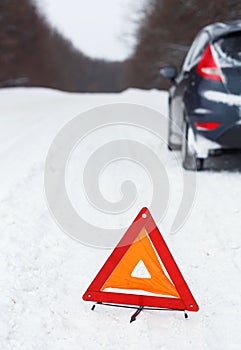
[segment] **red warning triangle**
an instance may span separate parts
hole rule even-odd
[[[181,310],[198,311],[199,308],[186,283],[166,244],[151,215],[147,208],[143,208],[118,244],[89,287],[83,296],[83,300],[114,304],[133,305]],[[137,273],[138,266],[145,270],[145,277],[141,276],[140,271]]]

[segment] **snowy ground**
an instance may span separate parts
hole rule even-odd
[[[144,311],[135,323],[129,324],[130,310],[104,307],[97,307],[93,313],[90,309],[91,305],[82,301],[81,296],[110,253],[109,251],[84,246],[66,236],[54,222],[45,202],[43,187],[43,174],[46,155],[52,140],[60,128],[69,120],[81,112],[97,105],[115,102],[126,102],[141,103],[166,113],[166,94],[154,91],[146,92],[131,90],[119,95],[106,95],[70,94],[44,89],[7,89],[0,92],[0,162],[1,166],[0,179],[0,230],[1,234],[0,257],[0,341],[1,349],[8,350],[22,349],[27,350],[123,349],[193,349],[197,350],[214,349],[240,349],[241,339],[241,318],[240,314],[241,300],[241,239],[240,156],[210,160],[208,164],[211,169],[197,174],[197,195],[191,215],[181,230],[176,235],[164,234],[164,235],[200,307],[200,311],[189,315],[189,319],[185,320],[182,314],[177,312]],[[162,154],[169,173],[174,180],[178,178],[178,168],[170,153],[164,149]]]

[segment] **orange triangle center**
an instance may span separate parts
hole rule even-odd
[[[160,295],[169,296],[178,298],[180,297],[174,285],[164,271],[155,251],[153,246],[150,241],[144,228],[140,233],[124,255],[102,287],[101,292],[108,288],[114,288],[130,290],[141,290]],[[133,271],[141,260],[152,278],[133,277]]]

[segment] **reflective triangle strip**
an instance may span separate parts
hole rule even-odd
[[[134,305],[194,311],[198,311],[199,308],[164,240],[153,219],[148,209],[143,208],[134,221],[97,275],[83,296],[84,300],[117,304]],[[152,278],[138,278],[131,276],[132,271],[140,260],[142,259]],[[151,292],[161,296],[158,296],[110,292],[109,288],[136,290],[136,289]],[[161,267],[160,260],[166,270]],[[108,292],[104,290],[108,288]]]

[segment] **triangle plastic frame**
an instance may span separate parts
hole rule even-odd
[[[138,306],[158,308],[180,310],[198,311],[199,308],[193,296],[166,244],[149,211],[147,208],[143,208],[139,213],[134,221],[111,254],[83,296],[83,300],[101,303],[106,303],[126,305],[134,305]],[[129,248],[133,243],[143,228],[145,229],[161,261],[179,294],[181,298],[174,298],[170,297],[133,294],[125,293],[120,293],[105,291],[100,291],[106,281]]]

